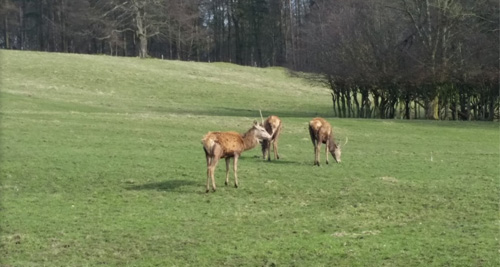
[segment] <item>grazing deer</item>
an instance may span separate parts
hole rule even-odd
[[[265,160],[267,155],[268,161],[271,161],[270,152],[271,144],[273,145],[274,155],[274,160],[279,159],[278,146],[278,142],[282,128],[282,124],[280,118],[276,116],[272,115],[270,116],[264,121],[261,113],[262,125],[271,136],[271,140],[264,140],[261,142],[263,157]]]
[[[326,164],[330,163],[329,162],[328,157],[328,150],[332,155],[338,164],[341,162],[341,150],[340,143],[335,143],[333,138],[332,127],[325,119],[317,117],[313,119],[309,122],[309,131],[312,142],[314,146],[315,158],[314,165],[320,166],[320,149],[323,142],[326,146],[325,150],[326,154]],[[347,144],[347,137],[344,146]]]
[[[214,176],[214,172],[220,158],[225,158],[226,162],[226,177],[225,184],[228,185],[229,179],[229,168],[230,158],[233,158],[233,169],[236,189],[238,187],[237,168],[238,159],[242,152],[256,147],[260,141],[270,139],[271,135],[260,125],[255,120],[253,125],[246,133],[242,134],[235,132],[209,132],[203,137],[202,142],[206,157],[207,167],[207,177],[206,192],[209,192],[209,183],[211,178],[213,191],[215,192],[216,188]]]

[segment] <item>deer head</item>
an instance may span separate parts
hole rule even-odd
[[[270,140],[272,137],[266,130],[263,126],[256,121],[255,120],[253,126],[249,132],[252,132],[256,139],[258,139],[259,142],[263,140]]]
[[[330,146],[330,151],[336,162],[339,163],[341,162],[341,156],[342,148],[343,146],[344,148],[348,141],[348,139],[346,136],[346,140],[344,144],[342,145],[339,143],[341,142],[337,143],[331,142],[334,144]]]

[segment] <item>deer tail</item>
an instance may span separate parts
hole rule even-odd
[[[277,129],[277,133],[275,133],[279,136],[281,132],[283,126],[282,125],[281,119],[279,122],[279,125]]]
[[[208,134],[204,136],[202,140],[201,140],[205,151],[207,154],[211,154],[212,151],[215,144],[215,141],[210,134],[209,132]]]

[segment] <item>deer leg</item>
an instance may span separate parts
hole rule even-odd
[[[320,138],[320,136],[315,134],[311,132],[311,135],[312,141],[314,145],[315,158],[314,165],[320,166],[320,152],[322,141]]]
[[[207,178],[206,187],[206,191],[208,194],[210,187],[209,189],[210,183],[211,173],[210,168],[211,162],[210,157],[207,153],[206,155],[207,169]]]
[[[227,186],[229,182],[229,169],[230,159],[228,156],[225,160],[226,164],[226,174],[225,185]]]
[[[237,164],[239,155],[235,154],[234,156],[233,163],[233,169],[235,181],[235,188],[238,188],[238,184],[237,169]]]
[[[210,176],[212,184],[212,189],[215,193],[216,189],[215,180],[214,176],[215,168],[218,162],[218,160],[214,158],[212,158],[211,163],[209,168]]]
[[[316,155],[317,147],[315,143],[314,146],[314,164],[312,165],[316,165],[317,159],[317,153]]]
[[[278,146],[278,141],[277,139],[273,142],[273,146],[274,154],[275,159],[279,159]]]
[[[278,148],[278,143],[281,132],[281,124],[277,131],[274,139],[274,147],[276,159],[277,159],[281,158],[279,157]]]
[[[271,145],[272,140],[268,140],[267,143],[266,152],[268,161],[271,161],[270,155]]]
[[[266,149],[266,144],[267,144],[265,140],[264,139],[261,143],[262,155],[264,156],[262,157],[265,161],[267,152]]]
[[[321,143],[317,142],[316,146],[315,147],[315,160],[314,165],[320,166],[320,153]]]
[[[325,148],[326,160],[326,164],[329,164],[328,153],[329,143],[329,139],[328,141],[327,139]]]
[[[318,142],[317,153],[317,165],[320,166],[320,158],[321,144],[323,143]]]
[[[217,145],[213,147],[213,155],[211,159],[210,160],[210,173],[212,184],[212,189],[215,193],[216,189],[216,187],[214,175],[215,169],[222,154],[222,150],[220,146]]]
[[[218,163],[218,159],[214,158],[212,159],[212,163],[210,167],[210,171],[212,184],[212,189],[215,193],[216,190],[216,187],[214,175],[215,169]]]

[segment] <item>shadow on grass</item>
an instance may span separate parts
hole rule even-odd
[[[271,159],[271,161],[268,161],[267,159],[262,161],[267,164],[276,164],[281,165],[290,164],[297,165],[301,163],[298,162],[285,160],[279,159],[280,160],[275,160]]]
[[[187,114],[203,116],[230,116],[241,117],[260,118],[259,112],[260,111],[256,110],[237,108],[230,108],[222,107],[214,109],[204,110],[177,109],[165,107],[157,107],[152,109],[157,112],[162,112],[180,114],[180,115]],[[329,117],[331,115],[327,114],[319,113],[315,111],[297,111],[269,110],[262,110],[264,117],[266,117],[272,114],[276,115],[280,117],[296,117],[311,118],[321,116]]]
[[[239,158],[240,160],[256,162],[258,164],[266,164],[287,165],[305,165],[309,164],[309,161],[293,161],[281,158],[276,160],[271,155],[271,161],[268,161],[267,158],[263,160],[262,156],[258,155],[250,155],[244,154]],[[231,162],[233,161],[231,158]]]
[[[197,184],[195,181],[187,180],[183,180],[178,179],[174,180],[169,180],[161,182],[149,183],[140,185],[130,186],[125,189],[132,190],[148,190],[167,191],[175,191],[179,188],[185,186],[191,186]]]

